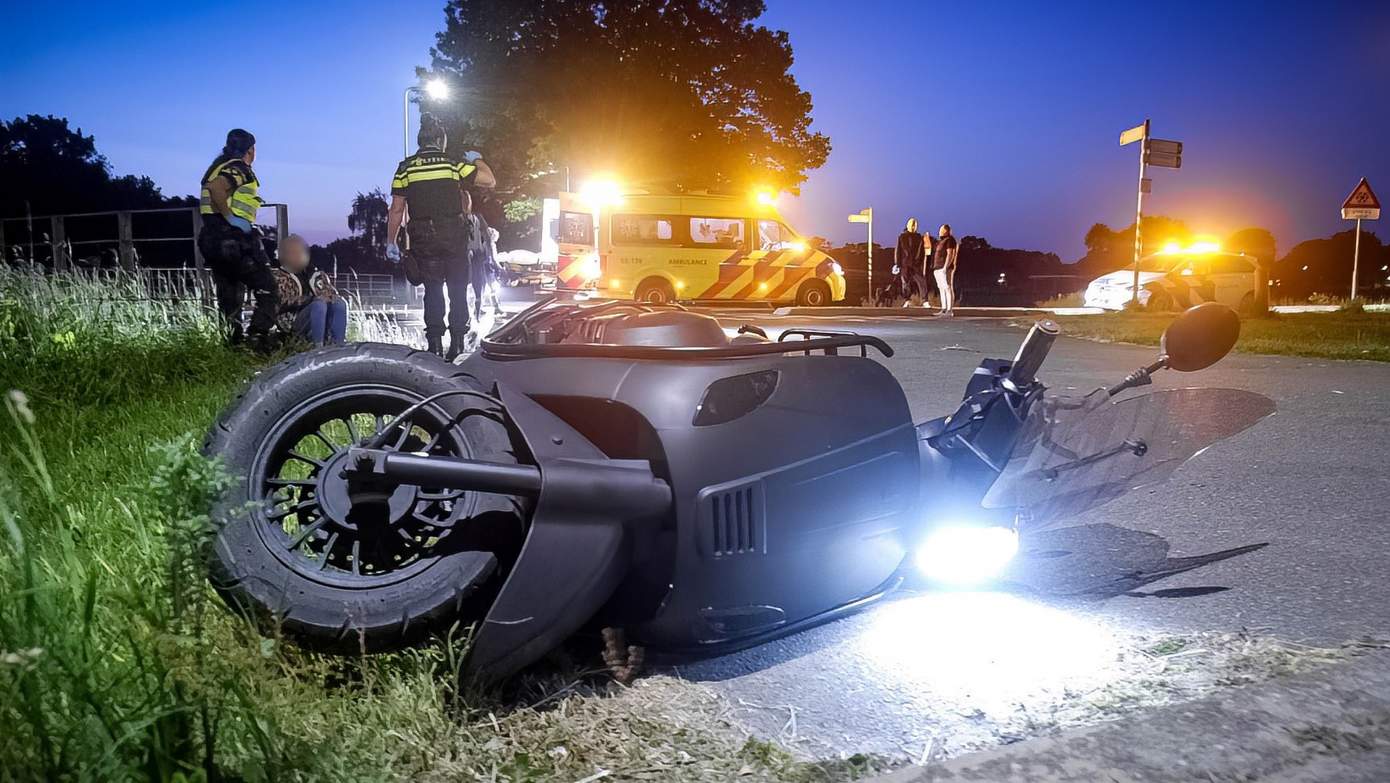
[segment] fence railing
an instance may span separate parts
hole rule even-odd
[[[0,251],[4,262],[39,265],[62,273],[77,268],[117,268],[135,271],[142,267],[142,254],[159,257],[156,265],[176,263],[201,271],[205,264],[195,241],[203,222],[197,206],[169,208],[109,211],[0,218]],[[274,213],[274,235],[278,244],[289,232],[287,207],[283,204],[265,204],[263,209]]]

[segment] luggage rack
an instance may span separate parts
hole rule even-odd
[[[840,348],[859,347],[861,357],[867,357],[869,348],[873,348],[886,357],[894,356],[893,348],[880,338],[852,333],[820,333],[792,330],[806,335],[806,340],[784,341],[713,347],[687,347],[641,346],[607,344],[563,343],[535,344],[503,343],[485,339],[479,344],[483,356],[496,359],[516,359],[570,357],[594,357],[645,360],[682,361],[704,361],[712,359],[739,358],[803,352],[808,356],[814,351],[822,351],[827,355],[837,355]]]
[[[868,353],[868,347],[872,346],[879,349],[884,356],[889,357],[893,355],[892,349],[878,338],[862,336],[855,332],[832,330],[816,330],[795,328],[784,330],[778,337],[778,344],[786,341],[789,336],[797,335],[803,338],[797,343],[818,343],[822,340],[848,338],[854,338],[860,342],[848,343],[851,347],[858,346],[860,350],[860,356],[866,358]],[[811,351],[821,348],[809,346],[795,346],[792,350],[798,350],[804,348],[805,355],[810,355]],[[836,346],[823,349],[827,355],[838,355],[838,348],[843,346]]]

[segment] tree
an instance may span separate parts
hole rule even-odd
[[[1272,266],[1276,256],[1276,241],[1271,232],[1264,228],[1252,227],[1234,232],[1223,245],[1224,249],[1236,252],[1241,252],[1253,256],[1267,267]]]
[[[524,3],[507,0],[450,0],[446,6],[446,27],[432,50],[434,71],[463,86],[455,102],[435,109],[452,124],[451,145],[483,150],[499,179],[499,191],[530,197],[552,194],[563,186],[566,170],[577,179],[602,172],[619,176],[627,183],[694,188],[747,189],[759,184],[787,190],[804,181],[807,172],[823,164],[830,150],[828,137],[810,130],[812,100],[791,75],[792,52],[786,33],[753,24],[763,11],[762,0],[632,0],[621,4],[596,0],[552,0]]]
[[[197,203],[190,198],[166,198],[148,177],[130,176],[112,177],[110,163],[97,151],[94,137],[70,128],[67,119],[50,116],[30,115],[0,125],[0,216],[41,215],[77,212],[149,208]]]
[[[1085,234],[1086,255],[1078,261],[1078,273],[1097,275],[1111,272],[1133,263],[1134,241],[1134,223],[1118,231],[1111,230],[1106,224],[1096,223]],[[1192,240],[1192,232],[1183,221],[1159,215],[1143,217],[1143,254],[1153,253],[1169,242],[1175,241],[1185,245]]]
[[[358,192],[352,203],[350,212],[347,218],[347,225],[353,234],[360,237],[368,248],[384,250],[386,244],[387,222],[389,207],[385,194],[379,187],[365,194]]]
[[[1325,238],[1303,241],[1294,246],[1286,256],[1275,263],[1270,275],[1274,284],[1273,297],[1301,301],[1313,294],[1320,294],[1345,297],[1349,295],[1355,242],[1355,230],[1346,230]],[[1385,275],[1374,260],[1385,255],[1385,247],[1374,232],[1364,231],[1361,237],[1358,289],[1369,292]]]

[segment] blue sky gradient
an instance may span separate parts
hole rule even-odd
[[[842,241],[863,236],[844,216],[865,205],[875,206],[880,241],[888,242],[910,214],[933,226],[949,220],[960,234],[981,234],[997,245],[1057,251],[1068,261],[1081,255],[1084,231],[1095,221],[1121,226],[1132,220],[1137,161],[1134,147],[1118,148],[1118,131],[1150,116],[1157,136],[1185,141],[1184,169],[1156,171],[1147,211],[1186,219],[1196,230],[1221,235],[1252,224],[1273,229],[1284,252],[1297,241],[1342,229],[1336,208],[1362,175],[1390,198],[1390,2],[1137,2],[845,2],[772,0],[763,22],[789,32],[797,58],[794,72],[815,100],[815,127],[832,137],[832,157],[782,209],[800,230]],[[345,212],[354,192],[386,186],[401,147],[401,95],[442,24],[441,2],[311,2],[165,3],[4,4],[0,42],[0,116],[59,114],[93,134],[118,173],[147,173],[168,193],[190,193],[229,126],[243,125],[259,136],[258,170],[269,198],[290,203],[293,226],[318,242],[346,233]],[[241,62],[255,66],[249,101],[241,78]]]

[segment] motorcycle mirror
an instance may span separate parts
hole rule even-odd
[[[1240,331],[1240,319],[1234,310],[1218,303],[1208,302],[1188,309],[1170,324],[1161,338],[1160,350],[1167,367],[1182,372],[1192,372],[1204,369],[1214,364],[1229,353],[1237,341]]]

